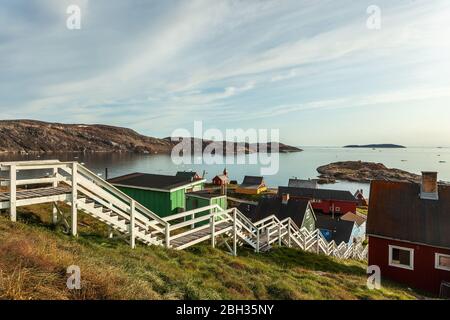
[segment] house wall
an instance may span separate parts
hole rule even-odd
[[[314,216],[312,212],[309,207],[306,210],[306,212],[303,221],[302,226],[298,226],[301,228],[304,227],[309,231],[311,232],[315,230],[315,221]]]
[[[267,187],[253,188],[243,188],[237,187],[235,192],[238,193],[243,194],[247,194],[256,195],[261,193],[262,192],[267,190]]]
[[[346,214],[344,213],[351,212],[356,213],[356,202],[339,201],[333,200],[323,200],[320,202],[312,202],[312,207],[313,205],[314,210],[320,210],[324,213],[332,213],[332,210],[333,204],[335,209],[335,213]]]
[[[442,281],[450,282],[450,271],[440,270],[435,268],[435,253],[450,254],[450,250],[421,245],[369,236],[369,254],[368,265],[378,265],[381,270],[381,275],[382,279],[388,279],[425,291],[439,295],[440,285]],[[399,246],[414,249],[414,270],[410,270],[396,267],[389,266],[389,245]]]
[[[316,201],[315,202],[311,201],[311,204],[314,210],[319,210],[322,212],[327,214],[332,213],[331,209],[334,204],[335,212],[336,213],[344,214],[348,212],[356,213],[357,202],[342,201],[334,200],[321,200],[320,202]],[[292,195],[290,195],[290,198],[295,198],[308,200],[312,200],[311,198]],[[339,208],[339,211],[336,210],[336,208]]]
[[[161,217],[165,217],[182,211],[185,207],[185,193],[184,188],[173,192],[167,192],[148,190],[137,189],[129,187],[123,187],[119,186],[118,188],[123,192],[137,201]]]

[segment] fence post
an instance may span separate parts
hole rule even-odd
[[[210,225],[211,231],[210,229],[211,235],[211,244],[214,249],[215,247],[215,217],[216,209],[214,209],[214,214],[211,216],[210,221]]]
[[[288,223],[288,246],[290,249],[291,245],[291,221],[289,218]]]
[[[135,247],[135,237],[136,239],[135,230],[135,201],[136,200],[132,199],[130,205],[130,244],[132,249],[136,248]]]
[[[11,221],[15,222],[17,220],[16,201],[16,187],[17,189],[16,182],[16,178],[17,173],[16,164],[11,164],[10,169],[10,217]]]
[[[72,167],[72,199],[71,204],[72,202],[71,209],[71,232],[73,236],[77,236],[77,162],[73,162]]]
[[[278,243],[280,247],[282,244],[282,225],[280,222],[278,225]]]
[[[237,229],[236,212],[236,208],[234,208],[233,211],[233,255],[236,256],[237,256]]]
[[[317,234],[316,238],[317,244],[317,252],[315,253],[319,254],[320,252],[320,242],[319,244],[320,236],[320,232],[321,231],[317,230]]]
[[[260,245],[260,232],[259,228],[257,228],[257,232],[256,247],[256,252],[259,253]]]
[[[58,213],[56,205],[56,203],[53,203],[52,208],[52,223],[55,224],[57,223],[58,218],[57,213]],[[58,168],[56,167],[54,168],[53,169],[53,175],[55,179],[52,185],[55,189],[58,185],[58,175],[57,177],[58,172]]]
[[[170,248],[170,225],[167,221],[166,223],[165,230],[165,244],[167,249]]]

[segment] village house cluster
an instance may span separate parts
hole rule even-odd
[[[422,184],[381,181],[372,181],[370,199],[365,197],[362,190],[358,190],[353,194],[347,191],[320,188],[317,180],[289,179],[287,186],[281,186],[273,189],[269,188],[262,176],[245,176],[242,182],[230,179],[227,169],[215,176],[209,182],[196,172],[177,172],[175,176],[135,173],[111,179],[108,181],[162,217],[189,210],[205,207],[216,204],[225,209],[231,205],[235,206],[252,221],[258,221],[275,214],[280,220],[289,217],[300,227],[312,231],[318,228],[325,240],[348,244],[366,241],[369,246],[369,265],[375,265],[380,267],[382,279],[390,279],[439,295],[448,294],[450,279],[450,185],[438,185],[436,173],[424,172]],[[358,208],[368,209],[368,215],[363,213]],[[208,210],[198,214],[208,214]]]
[[[365,197],[363,190],[358,190],[353,194],[348,191],[321,188],[318,180],[289,179],[286,186],[269,187],[262,176],[246,176],[239,182],[230,178],[226,169],[208,181],[204,174],[188,171],[180,171],[172,175],[167,175],[136,172],[104,180],[77,162],[61,162],[57,160],[32,161],[1,163],[0,170],[7,173],[8,178],[0,179],[0,186],[8,187],[9,191],[0,193],[0,210],[9,209],[11,221],[17,221],[17,207],[40,203],[53,203],[52,223],[61,224],[76,237],[78,210],[82,210],[108,224],[112,233],[129,235],[129,243],[134,249],[136,239],[148,245],[163,245],[180,250],[204,241],[210,241],[214,248],[218,236],[226,235],[232,242],[231,246],[222,238],[232,254],[237,256],[238,236],[257,253],[269,250],[272,246],[281,245],[346,259],[368,260],[368,266],[380,271],[381,280],[388,279],[443,297],[450,297],[450,185],[438,181],[437,172],[423,172],[421,183],[372,180],[369,198]],[[26,179],[22,174],[24,170],[37,170],[51,169],[53,174]],[[59,210],[58,202],[65,202],[71,206],[70,219]],[[28,188],[35,184],[38,188]]]

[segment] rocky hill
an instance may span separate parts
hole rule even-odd
[[[131,129],[119,127],[98,124],[94,125],[52,123],[30,120],[2,120],[0,123],[0,152],[18,152],[22,153],[39,152],[127,152],[157,154],[169,154],[177,143],[168,138],[161,139],[142,135]],[[243,147],[232,149],[245,153],[257,152],[262,146],[248,145],[248,144]],[[295,147],[288,146],[280,143],[280,152],[296,152],[301,150]],[[202,150],[208,145],[209,141],[202,141]]]
[[[388,168],[384,165],[380,163],[365,162],[359,161],[345,161],[343,162],[337,162],[322,166],[316,169],[320,174],[320,178],[325,181],[345,180],[346,181],[367,183],[373,180],[388,180],[395,181],[418,182],[420,181],[420,176],[403,170],[392,168]]]

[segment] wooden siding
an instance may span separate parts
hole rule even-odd
[[[439,294],[440,285],[442,281],[450,282],[450,271],[440,270],[435,268],[435,253],[440,253],[450,255],[450,250],[438,248],[405,242],[369,236],[369,265],[376,265],[380,267],[382,280],[389,279],[418,289],[436,294]],[[389,245],[414,249],[414,270],[409,270],[392,266],[389,265]]]
[[[304,227],[310,232],[314,231],[316,229],[314,215],[308,206],[304,217],[302,225],[300,226],[301,228]]]
[[[167,192],[148,190],[137,189],[129,187],[118,187],[120,190],[140,203],[161,217],[165,217],[183,211],[185,208],[185,190],[183,189],[171,192]]]

